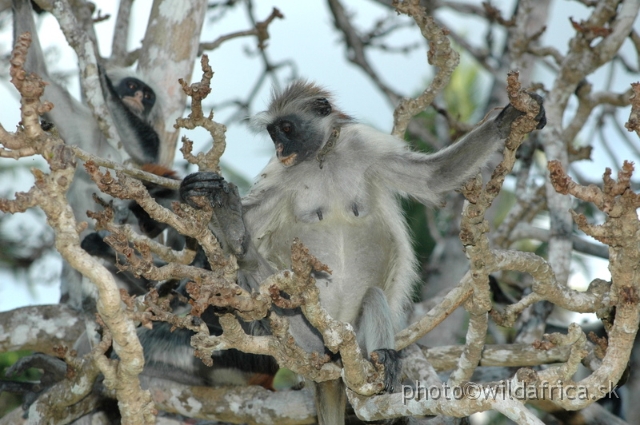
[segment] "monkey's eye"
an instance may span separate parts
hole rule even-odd
[[[135,83],[131,82],[128,83],[128,88],[133,91],[134,90],[138,87],[137,86]]]
[[[289,122],[287,121],[283,121],[280,125],[280,130],[286,134],[290,134],[291,133],[293,129],[293,125]]]

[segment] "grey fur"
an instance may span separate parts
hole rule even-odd
[[[397,196],[410,196],[428,205],[438,205],[445,193],[458,188],[479,171],[502,145],[513,120],[521,114],[509,104],[496,119],[487,120],[458,142],[432,155],[413,152],[404,141],[365,125],[359,124],[333,106],[330,115],[319,116],[312,107],[319,98],[332,99],[330,94],[314,84],[297,81],[280,93],[274,93],[269,109],[253,120],[253,128],[266,128],[284,117],[300,128],[311,128],[310,137],[322,134],[325,144],[333,128],[341,130],[334,147],[325,153],[321,166],[311,157],[293,164],[274,158],[260,174],[260,179],[243,201],[245,223],[258,253],[277,269],[291,268],[290,247],[294,238],[299,238],[319,260],[328,265],[333,274],[316,278],[321,304],[332,317],[354,325],[360,346],[368,356],[379,349],[382,359],[398,359],[393,353],[395,333],[403,328],[413,286],[417,279],[415,259],[409,234]],[[336,384],[321,384],[317,392],[320,423],[343,423],[344,417],[334,417],[332,411],[344,412],[343,388]],[[317,334],[300,328],[305,322],[299,320],[289,328],[299,344],[311,351],[318,349]],[[317,144],[303,134],[289,145]],[[277,148],[283,133],[270,132]],[[398,366],[384,364],[395,373]],[[287,134],[297,134],[287,128]]]

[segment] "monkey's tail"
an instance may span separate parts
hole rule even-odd
[[[327,381],[315,384],[315,398],[318,422],[319,425],[343,425],[345,421],[346,397],[345,386],[341,378],[337,380]]]

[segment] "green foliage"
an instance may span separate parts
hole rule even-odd
[[[405,215],[413,236],[413,240],[414,250],[418,258],[421,263],[427,260],[433,249],[435,244],[434,240],[431,235],[428,227],[426,207],[415,200],[407,199],[403,199],[402,205]]]
[[[0,395],[0,418],[13,410],[22,404],[22,398],[21,396],[5,392],[1,392]],[[12,365],[21,358],[31,354],[31,351],[24,350],[22,351],[0,353],[0,378],[4,379],[5,375],[6,369]],[[12,377],[11,380],[24,382],[25,381],[36,381],[40,379],[41,373],[35,369],[29,369],[22,376],[16,377]]]
[[[466,121],[471,118],[479,104],[477,93],[479,71],[477,66],[471,65],[467,61],[463,61],[453,74],[450,83],[445,90],[443,96],[446,103],[446,109],[449,115],[461,121]],[[427,207],[413,200],[403,200],[403,208],[414,239],[414,249],[421,264],[425,262],[430,256],[435,244],[428,228],[427,213]],[[437,137],[436,120],[438,113],[432,108],[428,108],[417,117],[435,138]],[[426,141],[417,139],[409,139],[410,144],[417,150],[428,153],[434,150]]]
[[[444,91],[443,96],[446,103],[448,112],[459,121],[466,122],[470,120],[477,109],[479,105],[479,98],[478,94],[479,88],[479,67],[468,62],[463,55],[461,63],[453,73],[449,84]]]
[[[273,386],[276,391],[281,391],[290,389],[298,387],[300,384],[300,377],[294,372],[289,369],[285,368],[279,368],[274,378]]]

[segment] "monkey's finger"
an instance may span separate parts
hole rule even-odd
[[[198,182],[209,182],[224,181],[223,177],[217,173],[213,172],[196,172],[198,173],[193,173],[185,177],[182,184],[190,184]]]
[[[225,194],[219,192],[211,193],[210,202],[213,208],[214,207],[223,207],[227,202],[226,203],[227,198]]]
[[[192,181],[181,184],[181,190],[184,191],[195,190],[199,190],[214,191],[219,190],[225,186],[227,182],[218,180],[208,180],[206,181]]]
[[[211,198],[211,194],[209,191],[205,191],[189,190],[190,191],[180,193],[180,201],[196,209],[200,209],[204,208],[206,203],[210,203]]]
[[[221,177],[215,173],[193,173],[195,174],[188,175],[181,183],[179,190],[179,195],[183,202],[187,202],[186,198],[193,195],[194,192],[209,192],[216,189],[219,186]]]
[[[227,183],[224,181],[215,180],[217,181],[198,181],[192,182],[192,181],[181,184],[180,189],[180,194],[186,194],[197,191],[197,192],[210,193],[221,190],[228,192]]]
[[[185,190],[181,190],[179,195],[182,202],[187,204],[193,206],[194,201],[193,200],[194,197],[203,197],[210,201],[213,195],[211,190],[209,188],[205,189],[200,189],[186,188]],[[202,209],[202,206],[197,207]]]
[[[181,194],[182,200],[185,203],[195,208],[200,209],[204,207],[203,202],[207,202],[212,208],[221,208],[227,205],[228,202],[226,194],[219,191],[212,192],[208,190],[190,190],[189,192]]]

